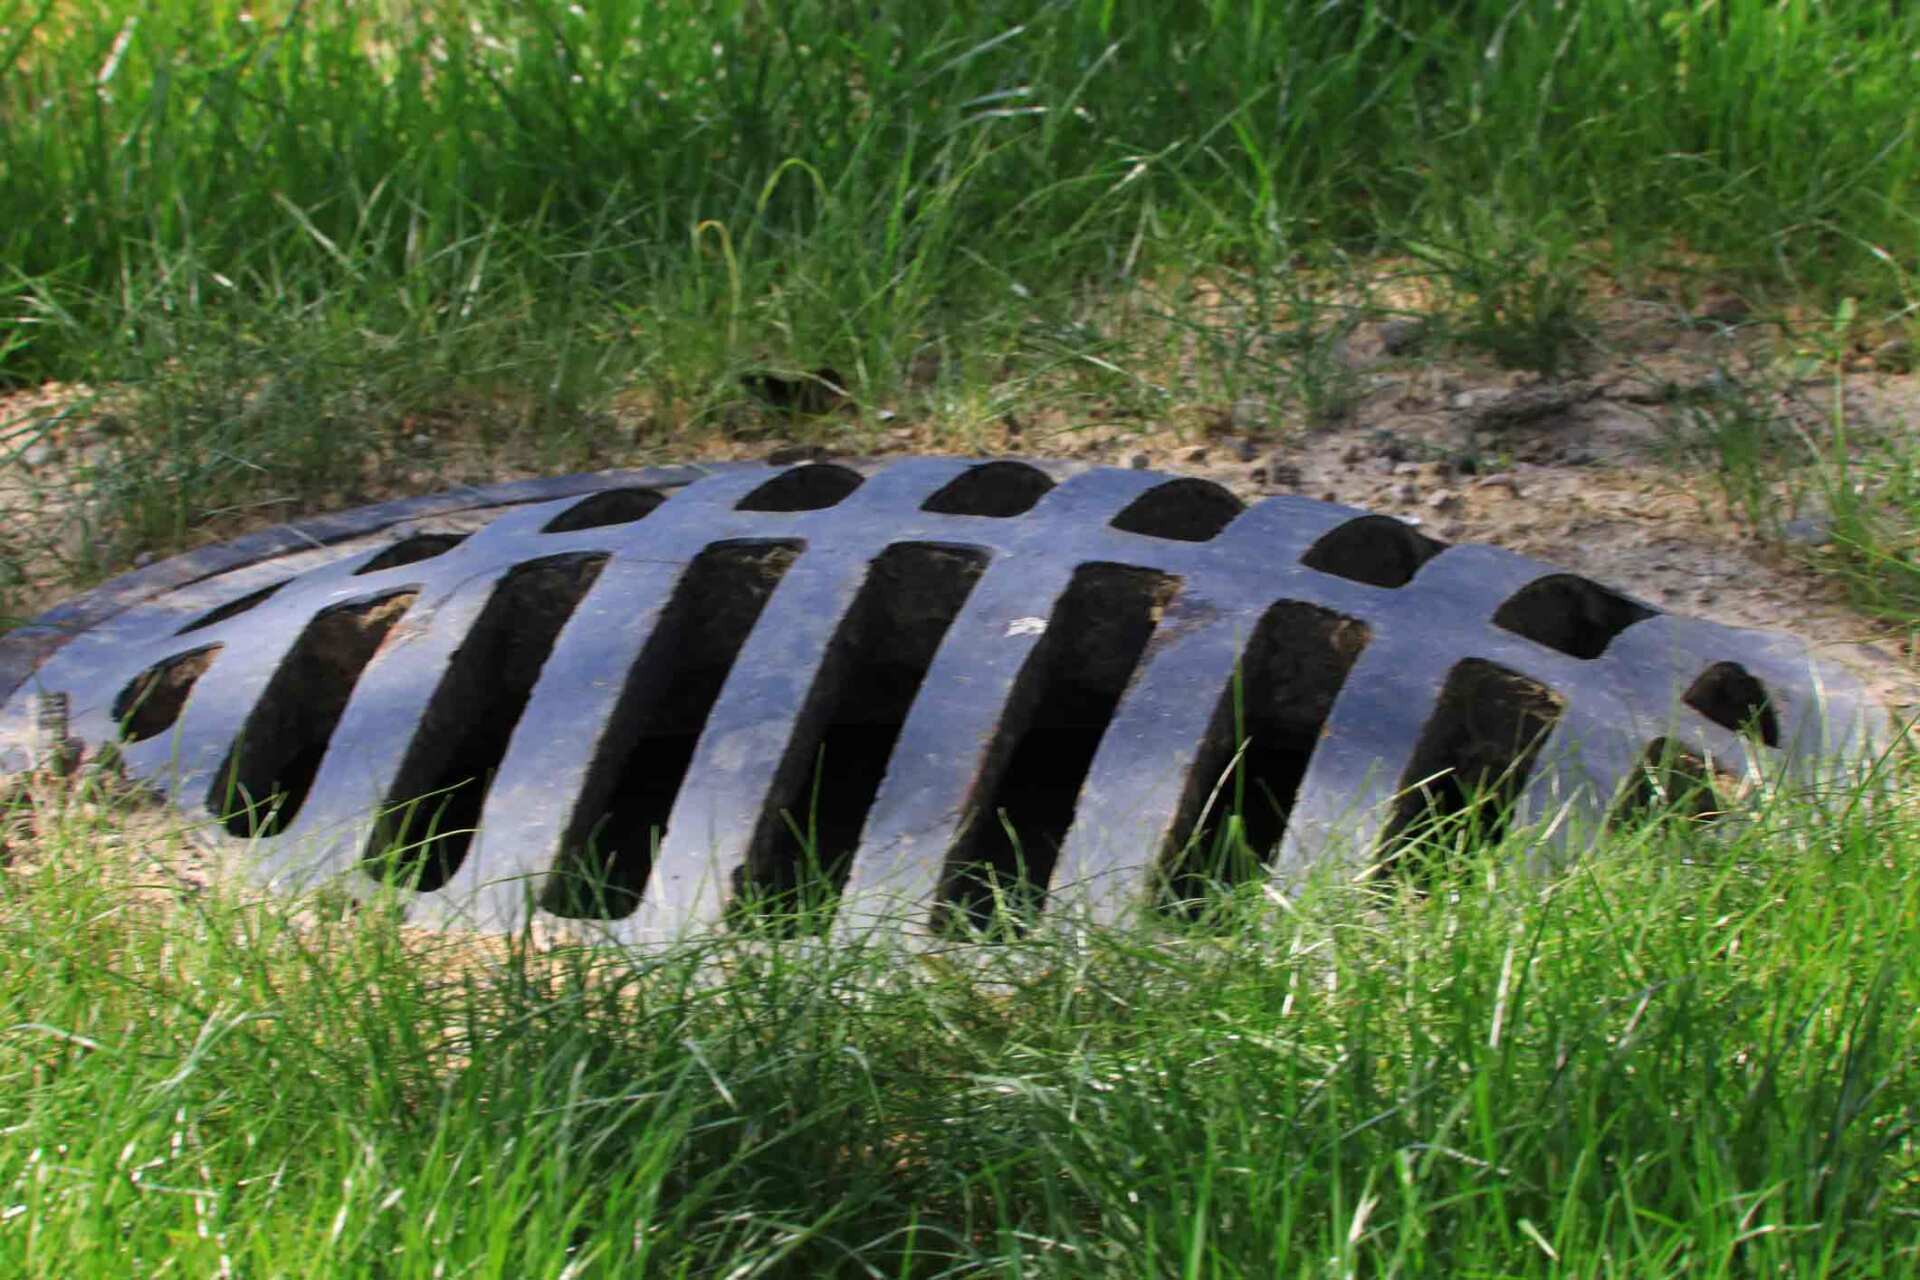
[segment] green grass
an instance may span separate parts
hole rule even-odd
[[[56,371],[95,351],[109,322],[132,344],[173,341],[182,320],[232,318],[260,300],[376,319],[378,332],[457,330],[483,309],[509,325],[623,316],[709,360],[734,341],[779,338],[886,379],[914,344],[1003,313],[1010,284],[1041,290],[1188,263],[1192,254],[1273,264],[1322,247],[1419,249],[1486,293],[1584,243],[1608,242],[1615,261],[1642,263],[1680,243],[1758,281],[1895,296],[1884,254],[1909,263],[1916,245],[1912,60],[1920,18],[1880,4],[1683,7],[1620,2],[1569,9],[1549,3],[1082,3],[851,7],[810,0],[708,6],[465,2],[258,7],[9,0],[3,22],[18,65],[0,119],[8,162],[0,200],[16,304],[30,319],[12,366]],[[703,332],[668,338],[657,320],[699,321]]]
[[[1680,406],[1677,438],[1715,480],[1721,495],[1757,532],[1777,537],[1795,526],[1797,554],[1842,582],[1851,601],[1864,612],[1911,633],[1920,612],[1920,444],[1903,420],[1862,423],[1849,409],[1842,380],[1853,306],[1844,303],[1828,325],[1816,330],[1774,366],[1732,374],[1722,370],[1705,393]]]
[[[1914,1274],[1920,1229],[1920,859],[1920,818],[1858,796],[1771,805],[1739,829],[1660,819],[1618,831],[1594,858],[1543,879],[1513,869],[1531,834],[1427,864],[1427,892],[1321,884],[1284,903],[1256,890],[1221,899],[1203,922],[1073,937],[1043,932],[989,949],[985,964],[937,950],[911,960],[754,934],[649,956],[553,951],[408,935],[377,907],[256,901],[175,881],[170,840],[143,835],[133,853],[107,851],[119,804],[86,790],[14,802],[14,820],[39,824],[31,855],[0,876],[0,1097],[0,1269],[11,1275],[465,1276],[1865,1276]]]
[[[1258,3],[838,4],[807,0],[700,5],[484,0],[330,4],[0,0],[0,272],[0,384],[54,378],[119,388],[121,416],[76,579],[201,538],[236,511],[264,520],[345,501],[455,438],[534,469],[670,454],[689,428],[780,429],[745,421],[736,375],[754,365],[838,369],[862,402],[926,413],[1101,404],[1151,418],[1174,404],[1268,394],[1314,418],[1337,418],[1353,392],[1334,345],[1376,306],[1334,302],[1331,286],[1363,287],[1386,256],[1429,283],[1442,333],[1515,366],[1564,372],[1594,338],[1591,281],[1677,278],[1682,296],[1715,286],[1826,311],[1851,298],[1861,327],[1912,329],[1920,222],[1920,147],[1910,103],[1920,96],[1920,11],[1879,3],[1722,4],[1262,0]],[[869,421],[811,426],[864,448]],[[1196,297],[1197,282],[1234,300],[1225,313]]]

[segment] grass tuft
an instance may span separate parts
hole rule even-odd
[[[194,1273],[457,1275],[1423,1275],[1906,1274],[1914,1265],[1920,897],[1912,813],[1853,794],[1767,805],[1742,825],[1649,817],[1619,829],[1598,856],[1544,879],[1518,870],[1534,832],[1430,861],[1420,891],[1319,883],[1282,904],[1257,886],[1147,932],[1024,931],[994,946],[895,953],[823,946],[779,923],[645,955],[411,933],[380,902],[261,901],[193,875],[177,833],[114,837],[142,815],[87,783],[73,793],[17,793],[8,813],[14,858],[0,878],[8,1142],[0,1150],[0,1255],[10,1275],[114,1275],[172,1266]]]

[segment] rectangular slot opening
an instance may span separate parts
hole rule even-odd
[[[1269,609],[1255,627],[1189,782],[1171,843],[1166,888],[1167,899],[1191,912],[1220,889],[1258,877],[1269,864],[1283,836],[1302,780],[1335,700],[1370,637],[1369,628],[1357,620],[1311,604],[1283,600]]]
[[[229,834],[239,837],[271,837],[287,829],[303,806],[353,689],[391,631],[416,598],[415,592],[402,592],[328,609],[313,617],[271,678],[216,775],[207,803]]]
[[[608,735],[608,748],[589,775],[563,845],[563,852],[539,904],[548,912],[568,918],[612,919],[627,916],[637,907],[696,745],[729,672],[776,586],[799,554],[798,542],[724,542],[707,547],[689,564],[629,676]]]
[[[1506,668],[1480,659],[1464,659],[1451,670],[1400,784],[1401,793],[1381,841],[1381,864],[1394,864],[1416,855],[1423,863],[1469,844],[1496,844],[1508,831],[1514,808],[1539,753],[1564,708],[1561,698],[1546,686]]]
[[[132,743],[148,740],[168,731],[178,722],[193,689],[212,664],[223,646],[213,644],[167,658],[149,667],[127,684],[113,701],[112,712],[121,740]]]
[[[453,656],[422,717],[362,864],[367,875],[428,891],[441,887],[457,870],[471,846],[486,794],[559,632],[604,567],[605,555],[554,556],[516,566],[501,578],[468,635]]]
[[[1613,825],[1629,825],[1656,819],[1678,818],[1704,823],[1719,819],[1744,798],[1748,788],[1744,779],[1719,762],[1710,760],[1676,740],[1662,736],[1649,743],[1616,798],[1608,819]]]
[[[1004,926],[1017,928],[1041,908],[1059,849],[1073,823],[1079,795],[1099,745],[1162,613],[1178,589],[1178,579],[1153,570],[1098,562],[1078,568],[1019,679],[971,809],[966,833],[949,859],[939,923],[992,931]]]
[[[835,634],[809,708],[778,779],[736,891],[734,909],[739,916],[793,933],[823,933],[905,720],[936,653],[989,560],[985,551],[923,544],[897,544],[875,557],[861,590]]]

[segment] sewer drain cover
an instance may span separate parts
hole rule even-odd
[[[1488,546],[1445,546],[1397,519],[1288,496],[1247,507],[1209,481],[1066,464],[919,458],[881,464],[693,467],[566,477],[385,504],[204,549],[119,579],[0,639],[0,746],[18,767],[50,732],[92,755],[107,749],[276,885],[401,882],[420,921],[510,930],[529,914],[601,921],[612,939],[644,942],[721,921],[768,889],[832,882],[827,928],[923,927],[1007,901],[1110,918],[1197,875],[1209,851],[1231,846],[1262,856],[1245,872],[1291,880],[1330,858],[1361,868],[1394,860],[1432,816],[1492,793],[1491,823],[1564,814],[1563,843],[1683,781],[1709,812],[1716,784],[1757,776],[1815,778],[1876,744],[1884,719],[1845,672],[1813,661],[1796,640],[1673,616],[1582,578]]]

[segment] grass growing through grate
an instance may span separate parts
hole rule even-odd
[[[184,882],[174,836],[142,831],[134,858],[108,847],[136,816],[86,789],[13,801],[10,864],[0,878],[1,1025],[0,1268],[13,1275],[805,1276],[1910,1275],[1915,1267],[1920,1056],[1920,817],[1850,796],[1766,807],[1750,826],[1652,820],[1618,831],[1599,855],[1545,880],[1512,870],[1531,832],[1427,866],[1426,893],[1322,884],[1284,904],[1250,890],[1202,922],[1068,939],[1040,930],[970,961],[954,950],[908,960],[769,936],[648,957],[531,949],[407,933],[377,906],[249,901]]]

